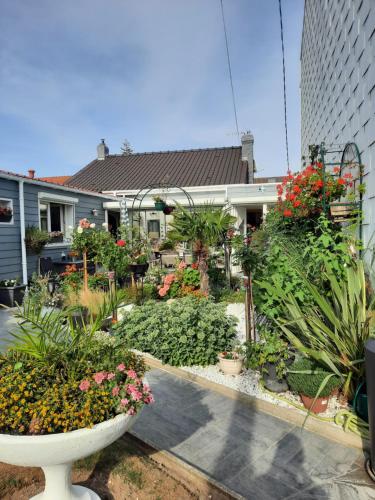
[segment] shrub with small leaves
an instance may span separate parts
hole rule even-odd
[[[306,396],[311,398],[320,397],[326,397],[332,394],[332,392],[340,386],[341,382],[340,378],[327,371],[326,369],[312,360],[306,358],[302,358],[294,362],[290,368],[287,377],[288,383],[292,391]]]
[[[130,312],[126,314],[123,320],[116,328],[116,335],[125,340],[128,346],[153,355],[165,363],[175,366],[207,365],[216,363],[218,353],[227,350],[230,346],[235,336],[235,318],[226,315],[224,304],[215,304],[210,299],[189,297],[176,300],[170,304],[162,302],[149,302],[142,306],[136,307]]]

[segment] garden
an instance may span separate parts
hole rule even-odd
[[[11,464],[43,467],[46,479],[46,498],[52,498],[53,483],[77,491],[84,487],[67,485],[65,479],[74,461],[89,456],[112,443],[131,427],[142,408],[154,401],[147,381],[146,365],[152,358],[244,393],[305,413],[307,417],[323,417],[366,437],[367,429],[364,345],[374,335],[375,299],[366,252],[357,236],[360,214],[352,212],[339,221],[328,207],[357,189],[350,173],[343,177],[325,171],[321,163],[315,161],[298,173],[288,175],[278,187],[278,203],[269,211],[260,228],[247,227],[245,234],[240,232],[228,210],[207,205],[193,210],[176,205],[167,237],[168,245],[183,244],[191,248],[193,257],[191,265],[177,257],[174,268],[163,268],[153,262],[151,241],[138,229],[122,225],[116,238],[104,227],[97,227],[84,218],[72,232],[71,257],[83,258],[83,266],[69,265],[59,274],[34,275],[16,314],[19,326],[12,334],[7,351],[0,356],[0,460]],[[0,289],[16,288],[15,279],[0,283]]]

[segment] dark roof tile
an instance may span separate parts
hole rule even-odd
[[[65,185],[101,191],[126,190],[140,189],[146,186],[164,182],[170,184],[183,187],[213,185],[238,184],[248,183],[248,167],[247,162],[241,160],[241,147],[225,147],[219,148],[173,151],[142,153],[136,153],[129,155],[109,155],[103,160],[94,160],[67,181]]]

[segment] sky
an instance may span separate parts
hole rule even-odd
[[[96,157],[96,146],[104,137],[111,153],[118,153],[125,138],[130,142],[135,152],[214,147],[238,145],[228,73],[223,27],[219,0],[31,0],[2,0],[0,26],[0,169],[22,173],[31,168],[40,176],[73,174]],[[223,0],[227,27],[240,132],[250,130],[255,137],[254,152],[259,176],[284,174],[286,170],[280,31],[278,0]],[[299,60],[303,13],[303,0],[283,0],[284,30],[286,57],[289,145],[292,171],[300,166],[300,127]]]

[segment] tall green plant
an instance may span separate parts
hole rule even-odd
[[[364,347],[367,340],[374,335],[375,313],[375,295],[369,296],[367,286],[364,269],[362,261],[358,261],[352,266],[346,268],[343,276],[338,276],[328,265],[324,273],[324,277],[327,284],[327,293],[322,295],[321,290],[308,279],[305,275],[301,273],[302,280],[311,297],[311,302],[308,308],[302,306],[291,292],[286,291],[277,283],[266,285],[269,287],[273,286],[284,307],[282,314],[275,320],[288,339],[298,350],[327,368],[332,373],[340,377],[343,381],[343,393],[350,398],[353,396],[358,383],[364,377]]]
[[[173,214],[173,222],[170,223],[171,231],[169,231],[168,236],[171,240],[191,243],[197,258],[201,278],[200,283],[200,288],[203,293],[209,293],[209,282],[208,267],[209,247],[222,243],[229,228],[235,221],[235,217],[231,216],[228,210],[207,205],[201,208],[191,211],[178,204]]]

